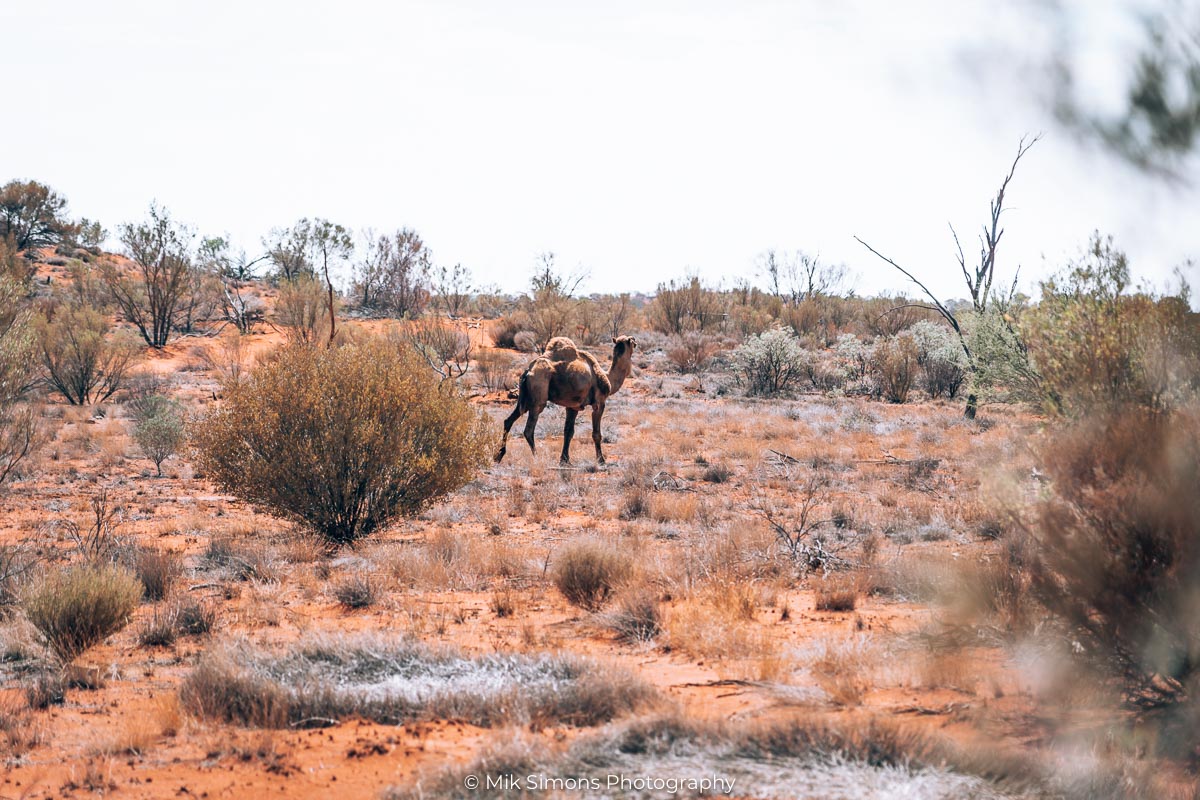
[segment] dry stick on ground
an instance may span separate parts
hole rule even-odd
[[[958,235],[951,224],[951,230],[958,252],[957,259],[972,299],[975,312],[982,315],[986,310],[993,282],[997,248],[1004,231],[1000,224],[1007,187],[1013,178],[1018,164],[1027,151],[1041,138],[1040,134],[1028,140],[1025,136],[1020,140],[1015,158],[995,197],[990,202],[990,225],[984,225],[980,238],[981,250],[979,266],[968,269]],[[921,289],[934,305],[906,304],[886,312],[913,306],[928,308],[940,314],[950,325],[957,335],[968,364],[968,372],[973,376],[978,372],[974,357],[967,344],[965,335],[955,315],[914,275],[892,259],[882,254],[856,235],[855,239],[872,253],[898,270]],[[970,419],[975,418],[978,397],[971,392],[963,415]],[[1008,299],[1015,293],[1016,281],[1015,276]],[[1016,335],[1010,324],[1009,331]]]

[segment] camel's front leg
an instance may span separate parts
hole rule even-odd
[[[568,408],[566,411],[566,420],[564,429],[563,446],[560,462],[565,465],[570,465],[570,455],[569,457],[570,446],[575,428],[578,410]]]
[[[597,462],[604,465],[605,461],[601,445],[602,440],[601,427],[601,421],[604,411],[603,403],[593,406],[592,415],[592,437],[595,448]]]

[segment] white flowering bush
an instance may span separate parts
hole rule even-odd
[[[967,376],[968,362],[959,340],[953,332],[944,325],[928,321],[920,321],[909,328],[917,349],[917,361],[921,368],[921,384],[930,397],[945,396],[952,399],[957,395]]]
[[[748,338],[746,342],[735,350],[733,356],[733,367],[749,396],[774,396],[792,390],[803,380],[808,379],[815,359],[813,355],[802,346],[794,333],[787,328],[774,328],[759,335]]]

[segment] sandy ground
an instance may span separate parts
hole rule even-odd
[[[4,756],[0,798],[42,798],[111,793],[120,797],[371,797],[426,770],[463,761],[511,732],[481,729],[451,720],[393,726],[351,720],[318,730],[253,730],[196,719],[181,711],[175,691],[206,647],[236,639],[276,646],[321,633],[402,633],[472,652],[568,650],[632,670],[688,715],[746,721],[815,714],[848,719],[874,714],[964,739],[986,735],[1017,745],[1037,737],[1025,720],[1030,691],[996,648],[942,655],[926,642],[936,613],[927,591],[872,591],[896,570],[934,584],[947,564],[987,560],[996,544],[977,535],[987,516],[982,491],[1024,491],[1028,441],[1039,421],[1011,408],[987,408],[979,425],[963,422],[958,401],[922,401],[896,407],[863,399],[810,396],[765,404],[718,391],[728,377],[675,375],[657,352],[647,351],[605,417],[609,466],[593,470],[587,422],[575,434],[576,471],[556,470],[562,411],[543,416],[537,455],[511,439],[508,460],[434,508],[331,558],[303,550],[289,525],[264,515],[199,479],[185,457],[171,458],[161,479],[129,438],[129,423],[118,403],[85,410],[52,404],[45,411],[54,438],[0,500],[0,543],[30,542],[65,556],[71,548],[57,522],[80,517],[87,499],[103,485],[123,511],[122,537],[181,553],[185,568],[175,594],[206,598],[218,608],[218,628],[208,637],[182,637],[169,648],[139,645],[138,630],[155,610],[144,603],[131,625],[80,659],[102,675],[101,688],[68,688],[65,703],[23,717],[29,741]],[[568,605],[545,575],[562,545],[578,536],[617,542],[635,557],[662,598],[667,630],[650,643],[626,644],[597,616]],[[763,508],[794,512],[805,476],[817,471],[830,477],[821,504],[845,516],[846,558],[859,567],[834,576],[860,588],[852,611],[818,611],[814,605],[824,577],[797,569],[767,526]],[[174,392],[197,414],[216,400],[216,339],[189,336],[146,358],[146,367],[175,379]],[[268,578],[240,581],[214,572],[201,557],[214,535],[261,543],[272,570]],[[375,576],[380,596],[368,609],[346,610],[332,595],[338,579],[363,571]],[[36,640],[17,614],[2,624],[4,647]],[[451,541],[464,547],[435,566],[405,558]],[[503,392],[476,393],[475,402],[498,421],[509,409]],[[5,669],[3,708],[22,705],[21,674]],[[246,337],[249,359],[279,343],[271,331]],[[581,731],[556,726],[536,733],[550,741],[567,742]],[[633,493],[642,492],[648,510],[629,519],[623,512]],[[729,467],[727,482],[705,481],[706,464]],[[502,618],[494,606],[503,591],[516,611]],[[877,553],[867,561],[859,540],[872,535]],[[378,331],[389,323],[347,323]]]

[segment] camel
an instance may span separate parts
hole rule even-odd
[[[592,354],[578,349],[570,338],[558,337],[550,340],[543,355],[533,361],[520,378],[516,407],[505,420],[502,441],[494,460],[498,464],[505,456],[507,438],[511,427],[522,414],[529,413],[523,434],[532,452],[536,452],[534,436],[538,418],[548,401],[566,409],[566,417],[561,463],[570,465],[569,451],[578,413],[591,405],[592,411],[592,435],[598,463],[605,464],[601,443],[601,421],[607,399],[619,390],[632,369],[632,356],[637,344],[633,336],[613,337],[614,346],[611,365],[606,373]]]

